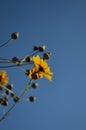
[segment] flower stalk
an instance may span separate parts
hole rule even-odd
[[[23,97],[28,90],[32,82],[32,79],[31,79],[28,84],[25,88],[21,95],[20,96],[18,102],[16,102],[12,105],[10,109],[1,117],[0,122],[4,120],[7,116],[17,104],[18,103],[19,103],[19,102]]]
[[[23,91],[20,95],[21,96],[17,96],[15,92],[11,89],[13,89],[13,84],[9,84],[9,79],[7,75],[7,72],[4,70],[0,70],[0,106],[6,106],[4,107],[8,106],[8,102],[10,98],[12,98],[14,102],[12,106],[8,108],[8,110],[5,114],[4,113],[0,119],[0,122],[2,122],[8,115],[18,103],[22,100],[24,95],[25,95],[29,88],[35,89],[38,88],[38,83],[36,82],[32,84],[32,81],[35,80],[40,79],[44,77],[50,81],[52,81],[52,77],[53,73],[52,73],[49,65],[48,64],[47,60],[50,58],[51,54],[52,53],[48,52],[45,53],[44,52],[46,47],[47,46],[44,45],[40,46],[34,46],[32,51],[27,55],[22,58],[19,58],[15,56],[12,58],[11,59],[5,58],[0,57],[0,69],[2,69],[3,67],[3,69],[7,68],[9,69],[15,67],[19,67],[23,72],[30,80],[26,87],[25,87]],[[5,46],[6,45],[10,42],[17,39],[19,37],[19,33],[17,32],[15,32],[11,34],[10,39],[6,42],[2,44],[0,44],[0,48]],[[33,95],[31,95],[28,99],[27,97],[27,101],[34,102],[36,99],[37,98]],[[39,53],[44,53],[42,56],[42,58]],[[25,69],[24,66],[28,65],[27,66],[29,67]],[[30,68],[29,66],[30,64]],[[32,64],[32,68],[31,66]]]

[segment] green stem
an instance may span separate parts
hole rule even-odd
[[[25,88],[21,95],[20,94],[19,101],[14,103],[8,111],[1,117],[0,122],[6,118],[7,116],[16,105],[22,98],[25,94],[29,88],[31,84],[32,80],[33,79],[31,79],[28,84]]]
[[[10,39],[6,42],[2,44],[0,44],[0,48],[11,42],[13,39],[12,38]]]

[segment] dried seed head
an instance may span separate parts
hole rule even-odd
[[[38,46],[34,46],[33,50],[36,51],[34,50],[39,50],[39,47]]]
[[[11,38],[15,40],[19,37],[19,33],[17,32],[11,34]]]
[[[1,97],[0,100],[0,105],[2,105],[2,101],[3,102]]]
[[[0,90],[4,89],[2,88],[4,87],[0,86]]]
[[[16,96],[14,95],[16,94],[12,92],[10,93],[12,97]]]
[[[7,89],[12,90],[13,86],[13,84],[8,84],[6,87]]]
[[[7,90],[5,92],[7,95],[11,93],[9,92],[11,91]]]
[[[14,96],[14,102],[18,102],[19,101],[19,97],[15,95]]]
[[[8,105],[8,101],[4,100],[2,103],[2,105],[7,106]]]
[[[33,77],[31,78],[35,80],[39,78],[39,74],[38,73],[34,73],[30,76]]]
[[[12,60],[13,63],[19,63],[19,59],[17,57],[13,57]]]
[[[43,60],[48,60],[50,57],[51,53],[49,52],[45,53],[43,55]]]
[[[7,106],[8,104],[8,98],[10,97],[5,96],[7,97],[5,97],[1,99],[2,101],[1,100],[1,105]]]
[[[8,101],[9,97],[7,96],[6,96],[2,99]]]
[[[32,86],[32,88],[37,88],[38,87],[38,83],[33,83]]]
[[[36,96],[30,96],[29,99],[30,102],[34,102],[36,100]]]
[[[30,74],[30,70],[28,68],[25,72],[26,75],[28,76]]]
[[[33,59],[29,56],[28,55],[25,59],[26,62],[31,62],[32,60]]]
[[[46,47],[45,45],[41,46],[40,45],[39,50],[40,52],[44,52],[44,51]]]

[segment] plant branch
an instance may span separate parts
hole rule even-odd
[[[21,95],[20,94],[19,101],[14,103],[8,111],[1,117],[0,122],[6,118],[7,116],[12,110],[16,105],[18,102],[19,104],[19,102],[28,90],[31,84],[32,80],[33,79],[31,79],[28,84],[25,88]]]

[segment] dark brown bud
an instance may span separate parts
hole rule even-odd
[[[49,52],[45,53],[43,55],[43,60],[48,60],[50,57],[51,53]]]
[[[3,101],[2,98],[0,98],[0,104],[1,106]]]
[[[38,83],[33,83],[32,86],[32,88],[37,88],[38,87]]]
[[[14,98],[14,102],[18,102],[19,101],[19,97],[15,95]]]
[[[17,57],[13,57],[12,60],[13,63],[19,63],[19,59]]]
[[[7,96],[6,96],[2,99],[8,101],[9,97]]]
[[[36,97],[34,96],[30,96],[29,99],[30,102],[34,102],[36,99]]]
[[[19,33],[17,32],[11,34],[11,38],[15,40],[19,37]]]
[[[3,97],[5,98],[2,98],[1,104],[5,106],[9,105],[8,104],[8,97]]]
[[[11,92],[8,90],[6,90],[5,93],[8,94]]]
[[[39,50],[39,47],[35,46],[34,46],[33,50],[36,51],[34,50]]]
[[[1,91],[3,89],[1,85],[0,88]]]
[[[29,56],[28,55],[25,59],[26,62],[31,62],[32,60],[33,59]]]
[[[12,92],[10,93],[12,97],[16,96],[14,95],[16,94]]]
[[[40,52],[44,52],[44,51],[46,47],[45,45],[41,46],[40,45],[39,50]]]
[[[12,90],[13,86],[13,84],[8,84],[6,87],[7,89]]]
[[[26,75],[29,76],[30,72],[31,71],[27,69],[25,72]]]
[[[7,106],[8,105],[8,101],[6,100],[5,99],[2,103],[2,105]]]
[[[30,76],[33,77],[31,78],[35,80],[39,78],[39,74],[38,73],[34,73]]]

